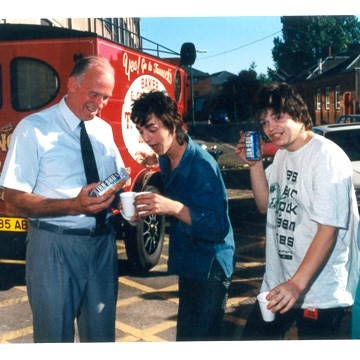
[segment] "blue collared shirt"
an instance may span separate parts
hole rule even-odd
[[[6,187],[55,199],[75,198],[83,186],[87,185],[82,158],[80,144],[80,121],[71,111],[63,98],[59,103],[47,109],[24,118],[18,125],[13,133],[10,147],[0,179],[0,186]],[[94,119],[84,122],[92,144],[97,165],[100,179],[104,179],[111,174],[120,170],[124,165],[114,141],[111,126],[102,119],[95,117]],[[82,228],[91,228],[95,226],[95,218],[83,215],[70,215],[39,219],[60,226]]]
[[[189,225],[171,216],[169,234],[170,238],[168,267],[170,272],[182,276],[194,279],[206,279],[209,274],[213,260],[217,259],[227,276],[231,276],[234,270],[234,243],[233,232],[228,213],[228,203],[226,190],[218,164],[211,155],[187,137],[187,147],[177,168],[171,171],[170,160],[165,156],[159,157],[160,165],[165,187],[164,195],[183,204],[189,208],[192,224]]]

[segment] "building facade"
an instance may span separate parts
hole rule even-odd
[[[21,19],[8,19],[0,19],[0,23],[27,24],[58,27],[67,28],[75,30],[86,31],[92,32],[121,44],[141,50],[142,44],[140,33],[140,18],[55,18]]]
[[[300,91],[308,107],[313,120],[316,125],[334,123],[341,115],[360,114],[360,48],[359,52],[355,51],[341,56],[330,56],[323,60],[321,60],[312,68],[308,69],[306,75],[301,75],[297,78],[289,81]]]

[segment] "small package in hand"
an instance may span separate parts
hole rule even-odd
[[[115,194],[120,191],[128,180],[129,176],[126,170],[122,168],[120,172],[121,173],[114,173],[109,176],[98,185],[90,194],[91,197],[98,197],[108,192],[111,192],[111,194]]]

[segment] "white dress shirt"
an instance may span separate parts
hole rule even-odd
[[[80,146],[80,120],[70,111],[64,98],[57,104],[42,111],[28,116],[21,121],[15,129],[11,139],[10,148],[6,158],[0,180],[0,186],[40,195],[49,198],[58,199],[73,198],[77,196],[82,187],[86,185],[86,180]],[[87,131],[91,140],[98,169],[100,181],[113,173],[120,171],[124,164],[114,140],[111,125],[96,116],[94,119],[85,122]],[[95,226],[95,219],[89,216],[81,215],[69,215],[65,216],[38,219],[60,226],[79,228],[91,228]]]

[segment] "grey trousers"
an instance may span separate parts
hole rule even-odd
[[[26,281],[29,300],[33,316],[33,322],[34,342],[75,342],[75,320],[77,320],[80,342],[115,342],[116,307],[118,286],[118,266],[115,236],[113,232],[99,236],[79,236],[59,234],[30,226],[27,239],[26,270]]]

